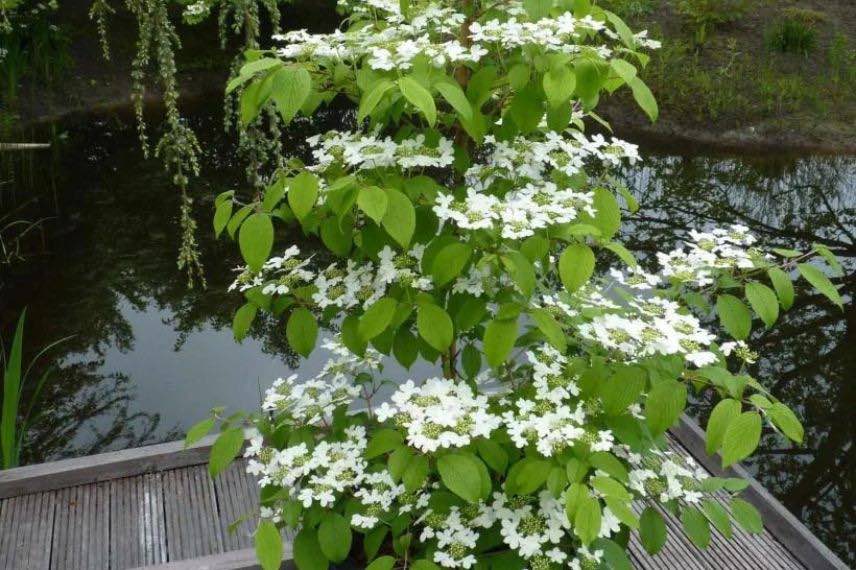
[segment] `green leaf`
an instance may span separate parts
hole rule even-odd
[[[473,117],[473,110],[471,105],[458,83],[449,81],[451,82],[441,82],[436,84],[436,89],[457,113],[466,121],[471,121]]]
[[[279,532],[276,526],[273,522],[266,520],[259,521],[259,523],[254,536],[255,550],[257,558],[263,570],[277,570],[281,567],[283,550],[282,540]]]
[[[488,364],[492,367],[496,368],[503,364],[510,354],[518,337],[518,323],[516,318],[512,319],[499,319],[498,318],[489,322],[486,327],[483,339],[483,348]]]
[[[658,511],[651,507],[646,507],[640,517],[640,526],[639,531],[642,544],[646,551],[652,556],[658,553],[666,543],[668,536],[667,530],[664,519]]]
[[[528,457],[516,463],[510,468],[506,483],[506,493],[513,495],[528,495],[533,493],[541,487],[546,482],[550,469],[550,462],[545,460]]]
[[[409,463],[414,456],[412,451],[407,446],[400,446],[393,451],[389,456],[387,462],[387,468],[391,476],[396,483],[400,481]]]
[[[553,0],[524,0],[523,5],[531,21],[536,22],[541,19],[549,16],[550,10],[553,4]]]
[[[756,412],[744,412],[730,422],[723,437],[722,448],[722,459],[723,469],[749,456],[758,446],[762,428],[762,417]]]
[[[318,325],[314,316],[307,308],[299,307],[293,311],[288,321],[286,328],[286,335],[289,345],[299,354],[307,358],[314,348],[318,333]]]
[[[308,71],[301,67],[282,67],[273,75],[271,97],[275,103],[280,114],[285,124],[289,123],[301,108],[310,94],[312,84],[311,77]]]
[[[602,517],[600,503],[596,498],[589,496],[580,499],[574,518],[574,532],[580,539],[584,545],[588,545],[597,538],[600,530]]]
[[[357,121],[360,123],[373,112],[384,96],[395,84],[388,79],[382,79],[373,85],[371,89],[361,98],[357,116]]]
[[[720,321],[723,326],[730,335],[737,340],[745,340],[751,331],[751,324],[752,318],[750,310],[740,299],[729,294],[722,294],[717,297],[716,306],[717,313]]]
[[[719,502],[709,499],[702,500],[702,510],[710,521],[721,534],[727,538],[731,538],[732,534],[732,528],[729,516],[727,511]]]
[[[733,517],[742,528],[748,532],[754,534],[759,534],[763,532],[763,522],[761,516],[755,507],[743,499],[737,498],[731,499],[731,512]]]
[[[630,506],[629,502],[621,500],[608,496],[604,499],[611,512],[625,525],[632,529],[639,529],[639,519]]]
[[[416,455],[410,462],[404,472],[402,479],[406,491],[412,493],[422,488],[430,472],[430,468],[428,458],[422,455]]]
[[[454,334],[453,324],[451,319],[444,309],[436,305],[426,304],[418,306],[417,313],[417,329],[421,337],[434,349],[441,352],[448,350],[452,342]]]
[[[615,374],[607,381],[600,384],[600,394],[606,413],[612,415],[618,415],[624,413],[630,405],[636,402],[646,385],[645,371],[638,367],[624,367],[617,370]]]
[[[711,537],[709,524],[702,512],[694,508],[684,508],[681,514],[681,520],[685,533],[696,546],[703,549],[709,545]]]
[[[236,312],[233,318],[232,326],[234,338],[239,342],[244,339],[257,313],[258,309],[255,305],[247,303],[240,307]]]
[[[366,340],[370,340],[378,336],[390,325],[398,305],[397,300],[387,297],[380,299],[367,309],[360,319],[358,331],[361,337]]]
[[[239,240],[239,245],[242,256],[251,270],[256,271],[260,270],[270,253],[273,245],[274,233],[273,226],[270,216],[260,213],[255,213],[248,217],[240,227]]]
[[[733,399],[724,399],[715,406],[712,412],[706,428],[706,452],[710,455],[714,454],[721,446],[727,428],[730,424],[741,412],[741,403]]]
[[[490,439],[478,439],[476,442],[476,448],[478,453],[484,461],[491,469],[500,474],[504,474],[507,468],[509,459],[507,452],[503,449],[501,445]]]
[[[537,88],[533,85],[528,85],[518,92],[513,98],[510,105],[508,113],[514,122],[522,132],[526,133],[531,132],[537,129],[544,114],[544,110],[543,101]]]
[[[401,445],[403,441],[403,437],[400,432],[390,428],[378,429],[373,433],[368,443],[364,454],[366,459],[371,459],[392,451]]]
[[[311,211],[318,197],[319,184],[316,176],[309,172],[303,171],[293,178],[289,184],[289,188],[287,196],[289,204],[296,217],[302,221]]]
[[[369,218],[379,225],[387,212],[388,204],[387,194],[380,188],[376,186],[369,186],[360,189],[357,199],[357,205]]]
[[[366,570],[393,570],[395,563],[395,559],[390,556],[383,556],[375,560],[366,567]]]
[[[332,562],[343,562],[347,557],[350,551],[352,543],[352,535],[349,522],[346,518],[335,512],[328,512],[325,516],[318,528],[318,540],[320,548],[325,557]]]
[[[382,225],[390,236],[403,248],[407,248],[414,233],[416,225],[416,217],[413,205],[409,199],[400,191],[391,189],[386,190],[388,201],[387,211],[382,221]]]
[[[572,244],[566,248],[560,257],[559,262],[559,272],[562,283],[569,292],[574,292],[584,285],[590,278],[594,272],[595,264],[595,257],[591,248],[584,244]]]
[[[443,287],[458,277],[462,272],[469,260],[472,253],[472,247],[468,244],[457,241],[453,241],[441,248],[434,258],[432,265],[431,274],[437,287]]]
[[[515,250],[511,250],[501,257],[503,263],[508,270],[511,278],[515,283],[523,295],[530,297],[536,285],[536,276],[534,268],[532,264],[527,257],[520,252]]]
[[[320,547],[316,531],[310,528],[303,528],[296,536],[293,543],[293,551],[294,561],[298,570],[326,570],[329,566],[329,562],[322,551]]]
[[[400,364],[406,368],[409,369],[416,360],[418,356],[418,342],[416,338],[407,327],[400,327],[397,332],[393,344],[393,354]]]
[[[597,452],[592,454],[588,457],[588,461],[593,468],[598,469],[606,473],[612,477],[624,483],[629,483],[629,476],[627,470],[622,462],[614,455],[608,452]]]
[[[779,303],[775,292],[767,286],[757,282],[748,282],[745,287],[745,294],[752,308],[769,329],[778,319],[779,311]]]
[[[686,385],[673,380],[665,380],[656,384],[649,393],[645,405],[645,413],[648,425],[655,436],[661,434],[677,422],[685,407],[687,395]]]
[[[796,266],[799,272],[812,286],[843,310],[843,301],[839,292],[829,279],[824,274],[821,269],[813,265],[805,263],[801,263]]]
[[[566,464],[566,472],[568,479],[571,483],[578,483],[582,481],[588,473],[590,466],[583,461],[574,457],[570,458]]]
[[[324,220],[321,225],[321,236],[323,244],[332,252],[341,257],[347,257],[351,250],[353,244],[352,227],[346,226],[347,234],[343,229],[336,217],[329,217]]]
[[[791,409],[787,406],[779,402],[777,402],[770,407],[766,412],[769,418],[775,426],[779,428],[787,437],[795,442],[800,443],[803,441],[804,433],[804,429],[800,421]]]
[[[199,441],[211,431],[215,424],[215,420],[212,416],[197,423],[188,430],[186,434],[184,445],[188,447]]]
[[[603,247],[613,252],[629,267],[634,268],[637,266],[637,262],[633,254],[625,247],[621,244],[616,242],[611,242],[604,245]]]
[[[786,310],[790,309],[793,304],[795,295],[793,284],[789,275],[785,272],[777,267],[773,267],[768,270],[768,275],[777,294],[782,309]]]
[[[434,100],[430,92],[426,89],[417,81],[411,77],[403,77],[398,80],[399,87],[403,96],[426,117],[428,123],[432,128],[436,122],[437,114]]]
[[[640,78],[636,77],[628,83],[632,91],[635,100],[641,109],[648,115],[649,119],[653,122],[657,120],[659,112],[657,102],[649,88]]]
[[[549,105],[554,108],[568,103],[574,91],[576,83],[576,78],[572,71],[563,65],[552,68],[545,73],[542,81],[544,89]]]
[[[221,432],[212,446],[209,461],[209,472],[212,477],[215,477],[228,467],[240,452],[244,444],[245,439],[243,429],[239,427],[229,429]]]
[[[553,346],[563,354],[567,349],[567,343],[565,334],[561,326],[547,310],[542,308],[535,308],[530,311],[530,316],[535,324]]]
[[[231,218],[233,209],[233,202],[230,200],[226,200],[217,206],[214,217],[213,222],[215,237],[219,237],[219,236],[225,228]]]
[[[477,503],[481,495],[482,481],[478,464],[472,456],[462,453],[452,453],[440,456],[437,461],[437,468],[442,482],[449,490],[470,503]]]
[[[616,59],[618,58],[610,60],[610,66],[617,75],[629,85],[637,76],[637,70],[635,66],[623,59]]]
[[[596,476],[591,478],[590,483],[592,487],[606,497],[611,497],[626,502],[630,502],[633,498],[630,492],[619,482],[607,476]]]

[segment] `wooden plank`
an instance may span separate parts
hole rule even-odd
[[[254,478],[246,472],[246,460],[240,460],[235,462],[214,480],[217,501],[220,511],[221,530],[223,538],[224,546],[227,551],[244,549],[253,546],[253,535],[258,519],[258,487]],[[229,526],[242,519],[244,520],[235,526],[234,532],[229,532]]]
[[[40,464],[0,471],[0,499],[22,495],[59,489],[68,487],[178,468],[206,463],[211,447],[216,436],[209,436],[186,450],[183,442],[174,442]]]
[[[0,568],[11,568],[23,570],[45,569],[49,568],[54,512],[54,497],[52,493],[44,493],[5,501],[0,512]]]
[[[111,568],[120,569],[166,562],[166,536],[162,474],[156,473],[110,481],[111,512],[110,523],[111,557]]]
[[[170,562],[222,553],[224,549],[214,487],[205,466],[196,466],[168,471],[163,474],[167,538],[167,558]]]
[[[260,570],[255,553],[253,549],[242,549],[221,554],[198,558],[190,560],[171,562],[161,565],[144,567],[148,570]],[[289,544],[284,544],[282,568],[286,570],[294,570],[295,566],[291,563],[292,553]],[[143,570],[143,568],[138,568],[134,570]]]
[[[741,466],[737,465],[724,470],[720,466],[719,456],[708,456],[705,450],[704,434],[698,425],[687,416],[683,416],[672,432],[675,437],[693,457],[713,475],[728,477],[740,477],[749,481],[749,487],[743,492],[743,497],[757,508],[762,516],[765,526],[781,546],[786,549],[807,568],[822,570],[845,570],[849,567],[841,560]]]
[[[54,536],[50,567],[55,570],[95,570],[102,569],[107,570],[110,566],[110,542],[109,538],[110,494],[108,485],[104,483],[62,489],[56,493],[56,502],[54,528]]]

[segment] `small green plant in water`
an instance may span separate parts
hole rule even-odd
[[[24,437],[34,418],[33,411],[43,388],[53,370],[51,366],[37,380],[28,402],[22,402],[24,389],[36,362],[51,349],[71,337],[65,338],[50,344],[44,348],[31,360],[26,369],[22,366],[23,336],[26,313],[26,308],[19,318],[9,352],[0,350],[3,368],[2,402],[0,402],[0,469],[16,468],[20,463],[20,456]]]

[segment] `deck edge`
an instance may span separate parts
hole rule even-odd
[[[672,427],[671,432],[695,459],[716,476],[739,477],[749,481],[749,486],[743,493],[743,497],[757,508],[761,514],[765,526],[781,545],[809,569],[816,570],[848,570],[848,566],[765,488],[743,467],[738,464],[723,470],[718,461],[718,455],[711,456],[706,453],[704,433],[696,421],[683,414],[677,426]]]
[[[204,438],[192,446],[186,447],[183,441],[165,443],[88,456],[26,466],[0,471],[0,499],[60,489],[88,483],[93,483],[207,463],[211,447],[217,436],[213,435]]]

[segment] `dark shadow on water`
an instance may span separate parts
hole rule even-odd
[[[80,117],[34,134],[34,140],[53,140],[51,151],[0,155],[0,213],[24,205],[21,216],[46,219],[42,230],[26,242],[27,261],[0,268],[0,317],[4,339],[21,308],[29,306],[25,343],[30,351],[71,333],[76,336],[57,350],[59,370],[48,385],[22,459],[28,463],[174,439],[216,404],[245,409],[256,407],[261,389],[299,365],[284,339],[282,323],[260,322],[242,344],[234,343],[229,326],[239,297],[225,292],[238,258],[233,243],[214,240],[209,220],[213,198],[220,191],[242,187],[242,168],[224,161],[233,155],[229,136],[222,131],[215,102],[190,115],[205,150],[202,178],[193,186],[208,288],[188,290],[184,276],[176,269],[178,196],[155,160],[142,160],[130,115]],[[688,227],[733,223],[747,224],[767,245],[805,248],[815,241],[828,245],[843,259],[848,275],[838,281],[846,298],[852,299],[856,288],[856,159],[826,157],[802,158],[771,156],[738,159],[723,155],[683,154],[650,152],[644,163],[623,173],[644,208],[625,224],[627,244],[644,258],[679,241]],[[856,307],[851,303],[840,311],[819,296],[806,291],[772,331],[755,330],[753,343],[764,356],[751,371],[805,419],[806,445],[795,449],[773,433],[766,434],[759,454],[749,463],[761,482],[847,561],[856,558],[856,512],[853,408],[856,404]],[[306,134],[336,126],[342,118],[333,113],[310,125],[303,124],[287,134],[289,148],[299,149]],[[321,350],[300,367],[310,373],[321,366]],[[695,402],[692,413],[705,418],[712,403]]]

